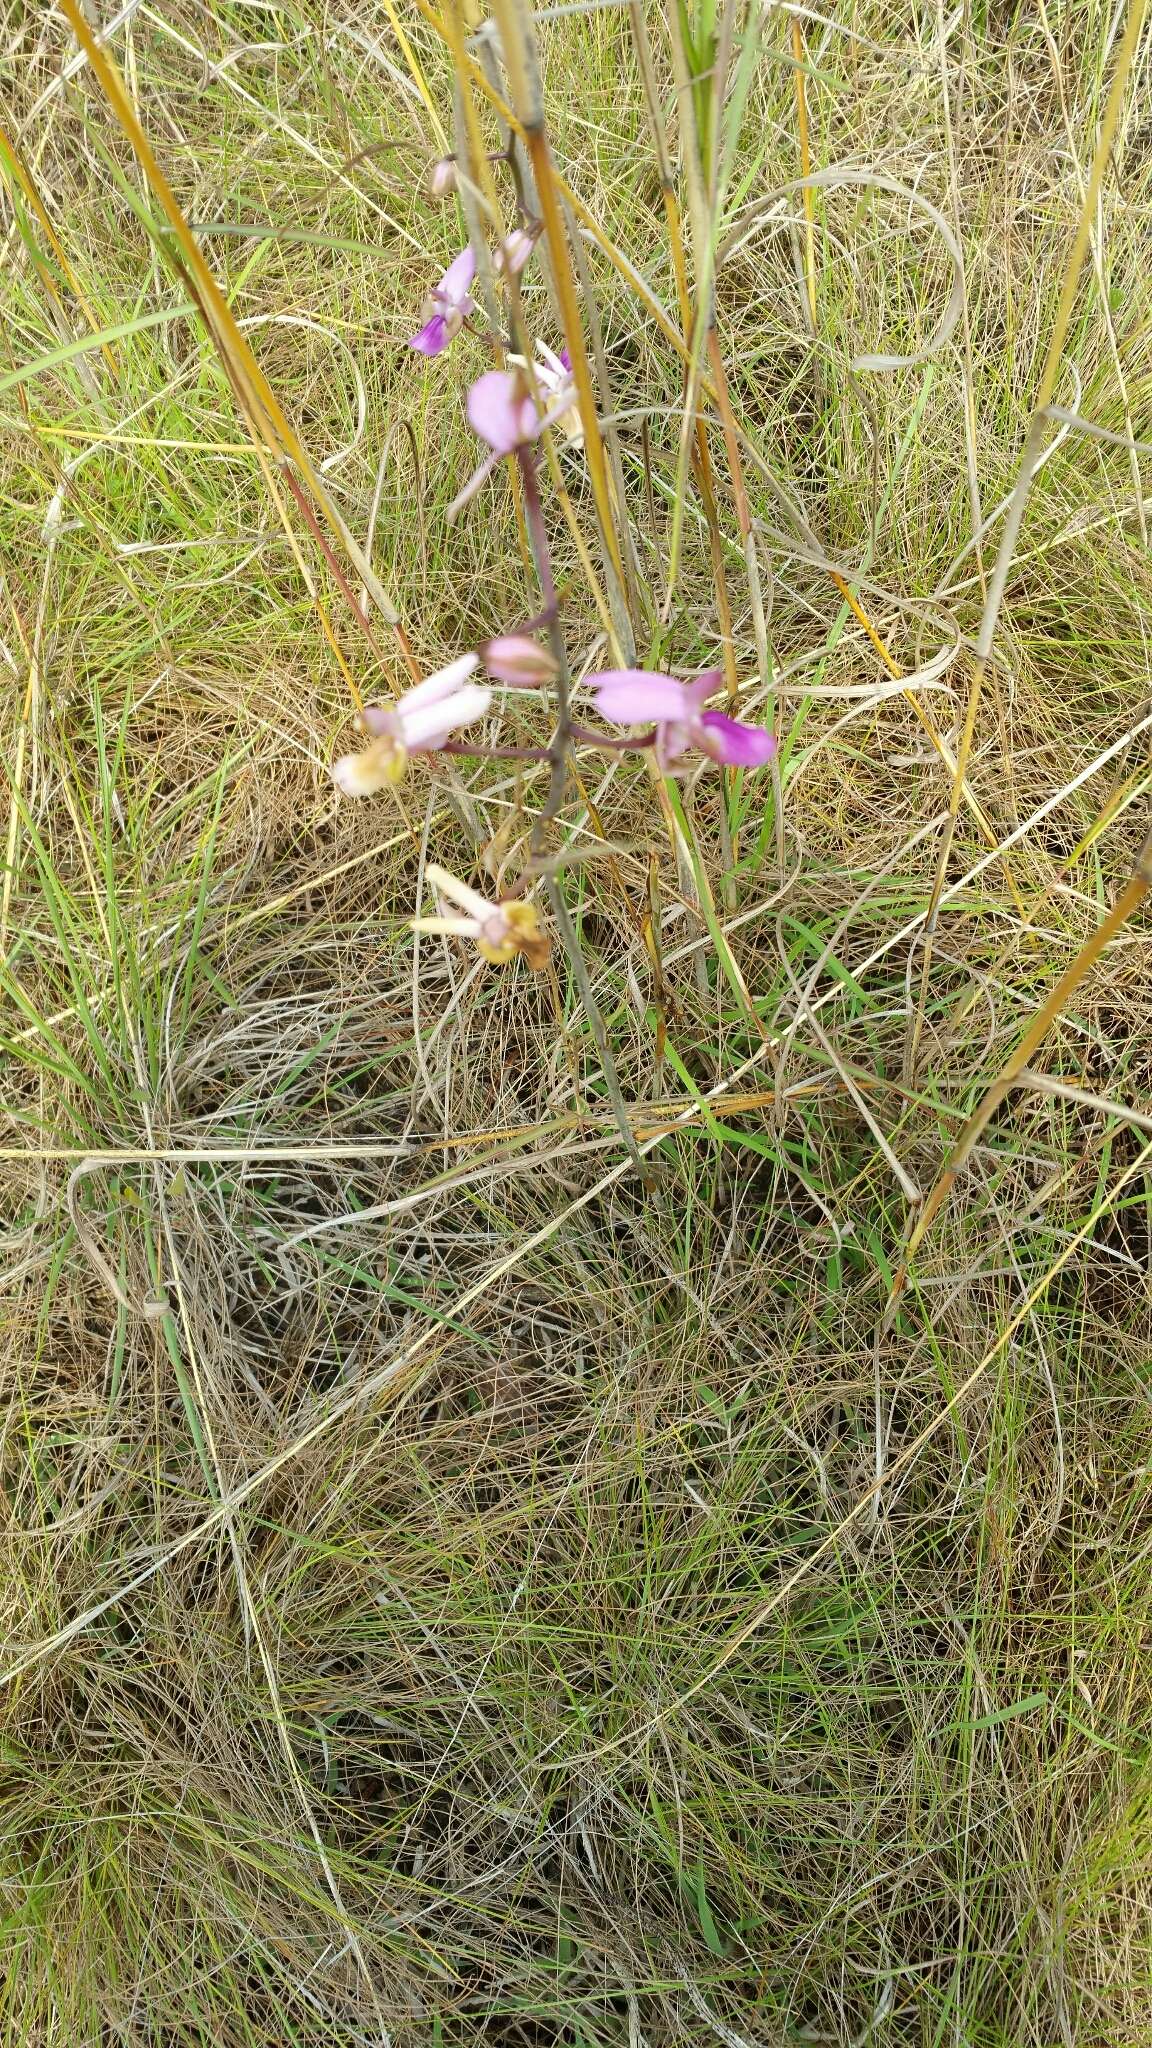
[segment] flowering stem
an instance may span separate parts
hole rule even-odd
[[[540,496],[535,451],[527,445],[517,449],[530,540],[543,601],[542,622],[546,625],[549,643],[556,666],[556,722],[548,752],[552,770],[547,797],[537,817],[530,839],[532,861],[540,859],[547,825],[559,812],[565,795],[568,772],[568,754],[572,736],[569,677],[545,520]]]
[[[520,885],[508,894],[518,894],[533,872],[538,872],[545,858],[545,841],[548,825],[557,815],[563,803],[568,781],[568,757],[574,734],[571,718],[570,683],[545,521],[539,490],[535,450],[528,445],[517,449],[528,530],[544,604],[542,615],[556,667],[556,723],[548,752],[551,768],[549,790],[531,831],[529,858]],[[580,946],[580,940],[558,879],[550,873],[545,882],[549,903],[589,1021],[600,1058],[603,1077],[625,1147],[642,1178],[645,1170],[629,1117],[603,1019]]]
[[[550,625],[552,615],[547,612],[542,612],[511,628],[502,629],[517,635],[530,635]]]

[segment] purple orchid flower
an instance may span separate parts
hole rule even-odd
[[[473,249],[469,245],[455,258],[426,299],[421,310],[422,326],[409,342],[412,349],[431,358],[441,353],[463,325],[464,320],[475,308],[469,290],[475,277],[476,263]]]
[[[501,241],[494,252],[493,263],[497,274],[503,277],[515,277],[521,273],[532,255],[537,237],[535,232],[518,227]]]
[[[487,371],[475,381],[467,393],[466,410],[470,424],[492,451],[478,467],[448,508],[446,516],[450,523],[482,485],[501,459],[530,444],[548,421],[542,419],[521,369]]]
[[[429,194],[432,198],[440,199],[451,196],[458,189],[457,160],[453,154],[434,161],[427,176],[426,185]]]
[[[723,670],[714,669],[687,684],[663,673],[634,669],[604,671],[587,679],[595,691],[596,708],[610,722],[623,725],[656,724],[655,755],[662,772],[671,773],[685,751],[694,747],[718,764],[751,768],[761,766],[773,757],[778,746],[774,735],[762,727],[743,723],[719,711],[705,709],[707,701],[723,683]]]

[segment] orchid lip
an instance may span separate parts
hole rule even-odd
[[[447,346],[450,339],[445,318],[441,313],[435,313],[425,323],[414,336],[409,338],[409,346],[419,353],[431,358],[441,353]]]
[[[775,755],[777,748],[776,736],[765,728],[738,721],[719,711],[705,711],[699,716],[700,739],[704,749],[710,756],[725,765],[737,767],[751,767],[762,766]]]

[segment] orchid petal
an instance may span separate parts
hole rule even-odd
[[[574,390],[567,390],[553,403],[541,422],[541,431],[559,425],[571,442],[583,441],[583,427],[575,400]]]
[[[438,296],[457,304],[462,304],[475,277],[476,271],[475,253],[469,243],[454,259],[443,274],[437,289]]]
[[[492,914],[495,906],[485,897],[439,864],[429,862],[425,870],[425,877],[438,891],[442,896],[480,923],[484,923]]]
[[[428,915],[410,919],[410,928],[416,933],[440,934],[472,938],[477,936],[477,919],[462,915]]]
[[[532,255],[535,244],[535,237],[524,229],[515,229],[498,246],[494,254],[494,265],[499,275],[506,276],[517,276],[524,268]]]
[[[557,673],[557,663],[550,650],[528,635],[514,633],[495,636],[483,646],[482,655],[486,667],[493,676],[506,683],[532,686],[553,680]]]
[[[361,722],[366,732],[376,737],[387,736],[397,740],[401,737],[399,723],[395,710],[390,706],[370,705],[363,708],[361,715]]]
[[[453,154],[438,160],[432,164],[426,180],[426,189],[431,197],[439,199],[449,196],[457,190],[458,179],[456,158]]]
[[[472,724],[487,714],[491,701],[492,692],[480,685],[466,685],[447,698],[418,706],[414,712],[405,712],[403,719],[404,743],[411,750],[436,750],[456,728]]]
[[[434,357],[446,348],[451,337],[448,330],[448,325],[442,313],[435,313],[416,334],[409,338],[408,346],[427,357]]]
[[[704,751],[716,761],[730,766],[755,767],[764,765],[777,751],[776,737],[765,728],[740,722],[719,711],[705,711],[699,716],[700,742]]]
[[[596,705],[601,715],[616,723],[633,724],[681,719],[689,715],[693,707],[687,702],[684,686],[672,677],[661,673],[634,669],[604,671],[586,679],[594,689]]]
[[[571,371],[570,361],[559,355],[547,344],[541,340],[536,341],[536,352],[540,360],[537,370],[538,380],[546,383],[554,389]]]
[[[675,765],[688,748],[694,743],[695,735],[691,725],[678,721],[660,723],[657,728],[655,751],[657,764],[663,773],[673,773]]]
[[[479,656],[473,651],[457,658],[439,671],[429,675],[401,696],[397,709],[406,720],[411,711],[443,700],[459,690],[479,665]]]
[[[494,370],[481,375],[470,388],[466,403],[467,415],[475,431],[499,454],[510,454],[519,446],[535,438],[540,429],[540,418],[530,394],[525,391],[518,372]]]

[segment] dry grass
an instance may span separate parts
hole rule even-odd
[[[271,483],[122,127],[58,13],[9,8],[1,374],[7,863],[3,874],[4,1238],[2,2013],[13,2043],[228,2044],[901,2044],[929,2048],[1147,2048],[1152,2042],[1150,1412],[1149,923],[1138,909],[1076,988],[1031,1065],[1096,1100],[1025,1085],[998,1108],[891,1302],[914,1210],[1039,1007],[1125,885],[1146,829],[1151,719],[1146,485],[1150,362],[1148,46],[1137,47],[1060,363],[1055,402],[1114,438],[1055,420],[1009,569],[949,853],[953,777],[828,571],[842,572],[953,759],[961,746],[978,634],[1124,31],[1098,0],[975,0],[962,14],[843,0],[806,18],[811,162],[866,167],[901,187],[819,187],[805,216],[791,17],[766,11],[740,120],[700,89],[729,177],[722,205],[694,209],[669,18],[648,11],[661,132],[677,170],[693,291],[710,266],[769,628],[766,666],[725,444],[706,389],[712,492],[688,462],[675,271],[628,8],[565,13],[541,23],[552,155],[602,238],[581,244],[598,311],[640,658],[687,670],[714,658],[727,598],[744,701],[782,733],[780,816],[770,774],[685,788],[678,837],[641,762],[585,755],[552,838],[584,965],[498,971],[406,927],[428,858],[477,877],[517,873],[547,790],[544,765],[462,759],[416,767],[395,799],[336,801],[327,768],[347,743],[352,702],[403,685],[398,647],[375,609],[371,645],[290,492]],[[108,43],[184,217],[340,515],[395,602],[422,670],[539,606],[501,478],[449,528],[443,513],[475,460],[461,392],[490,358],[474,336],[426,368],[401,343],[461,228],[420,186],[453,109],[451,61],[423,3],[351,9],[143,2]],[[549,494],[573,674],[604,665],[597,606]],[[962,318],[922,363],[849,372],[859,355],[915,355],[930,342],[953,284],[943,240],[916,203],[938,207],[964,253]],[[560,456],[577,528],[600,563],[588,467]],[[648,1178],[633,1170],[586,1002],[590,991]],[[528,325],[558,342],[540,260],[524,277]],[[515,698],[503,737],[541,746],[546,708]],[[760,14],[736,9],[730,88]]]

